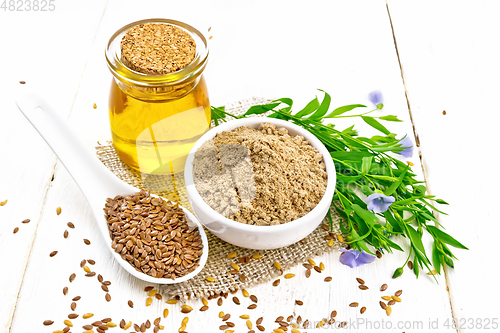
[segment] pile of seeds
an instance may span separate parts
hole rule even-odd
[[[133,195],[117,196],[112,199],[108,197],[104,210],[112,242],[112,247],[121,257],[132,265],[136,270],[157,278],[169,278],[174,279],[188,274],[196,269],[199,265],[199,260],[203,252],[203,243],[197,228],[189,228],[184,211],[178,205],[150,195],[148,191],[143,190]]]

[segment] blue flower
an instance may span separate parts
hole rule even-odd
[[[343,249],[338,250],[342,253],[339,259],[341,263],[348,266],[352,268],[366,264],[371,263],[375,260],[376,256],[367,253],[362,250],[361,252],[351,249],[349,250]]]
[[[365,202],[367,202],[367,209],[374,212],[375,213],[382,213],[386,211],[393,202],[395,202],[395,198],[392,196],[387,196],[382,193],[373,193],[365,199]]]
[[[369,100],[375,105],[376,105],[378,109],[382,109],[383,107],[383,96],[381,92],[377,90],[372,92],[368,95]]]
[[[412,140],[408,137],[406,136],[405,138],[400,141],[401,147],[405,147],[407,148],[398,153],[407,158],[411,158],[413,155],[413,144]]]

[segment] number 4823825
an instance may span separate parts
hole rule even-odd
[[[55,0],[4,0],[0,6],[0,10],[7,11],[41,11],[39,12],[48,11],[55,11]]]

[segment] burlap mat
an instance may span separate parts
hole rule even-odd
[[[334,237],[332,246],[328,246],[328,240],[324,238],[330,235],[321,225],[317,229],[303,240],[284,248],[269,250],[251,250],[232,245],[223,241],[206,230],[209,246],[209,253],[206,265],[197,276],[189,280],[178,284],[162,286],[162,293],[168,297],[178,296],[182,299],[206,297],[224,292],[229,292],[272,280],[276,278],[291,267],[326,252],[337,250],[344,246]],[[153,193],[178,202],[187,209],[191,210],[184,184],[183,174],[176,177],[176,189],[170,178],[141,174],[125,165],[117,155],[111,142],[100,144],[96,147],[96,152],[101,162],[119,178],[137,188],[148,189]],[[253,98],[234,103],[226,106],[226,111],[232,114],[239,115],[244,113],[253,105],[269,103],[270,100],[259,98]],[[334,229],[333,234],[337,235],[341,233],[339,226],[340,216],[331,208]],[[230,263],[237,263],[240,267],[238,274],[231,274],[232,268]],[[250,262],[240,263],[239,258],[250,257]],[[281,266],[281,272],[273,266],[274,262],[279,262]],[[236,252],[236,257],[232,259],[227,258],[228,254]],[[261,259],[253,259],[252,256],[257,253],[262,255]],[[212,277],[216,280],[210,283],[204,277]],[[328,217],[322,222],[329,225]]]

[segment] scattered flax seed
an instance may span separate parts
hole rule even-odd
[[[202,298],[202,301],[203,305],[208,306],[208,300],[206,298]]]
[[[282,316],[280,316],[276,318],[275,322],[277,322],[277,323],[284,320],[284,317]]]
[[[244,315],[240,315],[240,318],[243,319],[248,319],[251,317],[249,315],[245,314]]]
[[[63,294],[66,295],[67,295],[68,289],[68,287],[64,287],[63,290]]]
[[[285,279],[289,279],[294,277],[295,275],[296,274],[289,273],[284,275]]]
[[[257,329],[260,331],[265,331],[265,327],[263,327],[263,326],[259,324],[258,326],[257,324]]]
[[[258,298],[254,295],[250,295],[250,299],[255,303],[259,302],[258,301]]]
[[[158,290],[155,289],[151,290],[148,294],[148,296],[153,296],[158,292],[156,291]]]
[[[334,243],[332,238],[330,241],[329,239],[328,245],[329,247],[333,246]]]
[[[444,109],[442,112],[443,115],[446,115],[446,111]]]
[[[396,301],[397,302],[401,302],[402,301],[401,298],[400,298],[397,296],[392,296],[392,299]]]
[[[146,306],[150,306],[152,303],[153,299],[150,297],[149,296],[146,300]]]
[[[381,308],[385,310],[387,306],[383,301],[379,301],[379,303],[381,307]]]
[[[86,245],[90,245],[92,243],[87,239],[83,239],[83,240]]]
[[[246,320],[246,325],[248,329],[252,329],[252,322],[250,320]]]
[[[367,290],[370,288],[365,285],[359,285],[359,289],[363,290]]]
[[[13,231],[14,234],[16,234],[19,230],[18,226],[17,228],[16,226]]]
[[[178,300],[176,299],[170,299],[165,302],[168,304],[177,304]]]
[[[106,285],[102,284],[101,287],[102,290],[106,292],[109,292],[109,289]]]
[[[364,280],[360,278],[356,278],[357,282],[362,285],[366,284],[365,283],[365,281]]]
[[[325,266],[321,261],[319,267],[321,270],[321,271],[325,270]]]
[[[305,274],[306,278],[309,278],[311,274],[311,269],[307,269]]]
[[[244,297],[249,297],[250,295],[247,290],[243,289],[242,288],[242,293]]]
[[[50,257],[54,257],[58,252],[59,251],[52,251],[49,255]]]
[[[169,312],[169,311],[166,307],[163,311],[163,318],[166,318],[168,316]]]
[[[155,293],[155,298],[159,299],[157,300],[162,300],[162,295],[157,293],[156,295]]]
[[[395,296],[399,297],[400,296],[402,295],[402,290],[399,290],[395,292]]]
[[[316,272],[321,273],[322,273],[322,271],[320,267],[319,266],[315,266],[313,267]]]
[[[380,288],[380,291],[384,291],[387,290],[388,286],[387,284],[383,284]]]
[[[408,269],[409,267],[412,271],[413,269],[413,262],[411,261],[409,261],[407,265],[408,265]]]
[[[96,103],[94,103],[93,106],[94,109],[98,108],[97,107]]]
[[[68,320],[64,320],[64,323],[66,326],[73,327],[73,326],[72,322]]]
[[[89,324],[82,326],[83,329],[87,331],[92,330],[94,326]]]
[[[69,234],[69,233],[66,229],[63,234],[64,239],[65,238],[68,238]]]
[[[88,259],[88,263],[92,265],[95,265],[95,261],[91,259]]]
[[[359,306],[359,303],[355,302],[353,302],[348,305],[351,307],[355,307]]]
[[[214,282],[216,280],[214,278],[210,277],[205,277],[206,281],[210,282]]]
[[[273,282],[273,286],[277,287],[280,283],[280,279],[278,279]]]
[[[48,326],[53,324],[55,322],[51,320],[45,320],[43,323],[43,325]]]
[[[362,314],[366,311],[366,307],[362,307],[360,310],[361,315]]]
[[[244,283],[246,280],[246,276],[244,273],[240,275],[240,278],[239,278],[242,283]]]
[[[71,274],[69,278],[69,282],[73,282],[76,277],[76,274],[74,273],[72,274]]]
[[[238,297],[233,297],[232,299],[235,304],[240,305],[240,301],[239,301]]]
[[[81,298],[81,296],[77,296],[72,299],[74,301],[79,301]]]
[[[303,301],[299,300],[296,300],[295,303],[296,304],[300,306],[304,305],[303,304]]]
[[[253,309],[257,308],[257,304],[252,304],[248,306],[247,309]]]
[[[68,222],[67,225],[68,227],[74,229],[75,227],[73,223],[72,222]]]
[[[223,318],[225,314],[224,313],[223,311],[220,311],[218,316],[220,317],[218,318]]]
[[[387,306],[385,310],[386,310],[387,317],[388,316],[390,316],[392,312],[392,308],[389,306]]]
[[[75,302],[72,302],[70,306],[71,310],[74,311],[76,309],[77,305]]]
[[[91,271],[89,267],[88,266],[84,266],[83,269],[86,273],[90,273]]]
[[[343,239],[342,235],[337,235],[337,238],[340,243],[344,243],[344,239]]]
[[[240,269],[239,265],[235,264],[236,263],[231,263],[232,268],[238,271],[240,270]]]
[[[222,321],[226,321],[230,319],[231,315],[229,314],[225,314],[222,319]]]
[[[86,273],[85,276],[88,277],[92,277],[96,275],[96,273],[94,272],[88,272],[90,273]]]
[[[427,273],[429,275],[436,275],[437,273],[437,271],[435,270],[433,270]]]
[[[311,266],[316,266],[316,263],[311,259],[308,260],[308,261]]]
[[[260,325],[262,323],[263,319],[263,317],[259,317],[256,321],[256,325]]]
[[[111,297],[109,293],[106,293],[105,295],[105,299],[108,303],[109,302],[111,301]]]
[[[384,300],[388,301],[392,299],[391,296],[382,296],[381,298]]]
[[[3,200],[5,201],[0,202],[0,206],[5,206],[7,204],[8,200]]]
[[[221,299],[220,297],[217,301],[217,305],[220,306],[222,305],[223,301],[222,297]]]
[[[203,306],[199,309],[199,311],[203,311],[201,312],[206,311],[210,308],[209,307],[205,305]]]
[[[396,301],[393,299],[391,300],[387,303],[389,306],[395,305],[393,304],[396,304]]]
[[[22,223],[26,224],[30,222],[30,219],[26,219],[22,221]]]
[[[147,292],[148,292],[154,289],[154,287],[152,286],[149,286],[145,287],[144,291]]]
[[[275,261],[277,262],[273,262],[275,263],[273,264],[276,269],[281,270],[281,264],[280,266],[279,262]]]
[[[108,322],[107,321],[106,326],[112,328],[118,326],[114,323],[112,322]]]
[[[82,317],[83,319],[87,319],[92,317],[95,315],[92,313],[85,313]]]
[[[19,81],[20,84],[26,84],[26,82],[24,81]]]
[[[75,313],[72,313],[68,315],[68,318],[71,319],[76,319],[79,315]]]
[[[61,207],[57,207],[56,210],[57,215],[60,215],[62,211]]]
[[[255,254],[251,257],[254,259],[258,259],[262,258],[262,255],[257,253],[258,254]]]
[[[232,259],[236,257],[237,253],[235,252],[230,252],[232,253],[228,254],[227,258],[230,259]]]
[[[332,277],[329,276],[324,279],[325,282],[329,282],[332,281]]]
[[[129,321],[125,326],[123,329],[126,330],[132,326],[132,321]]]
[[[381,252],[377,250],[376,253],[377,258],[380,259],[382,258],[382,253]]]

